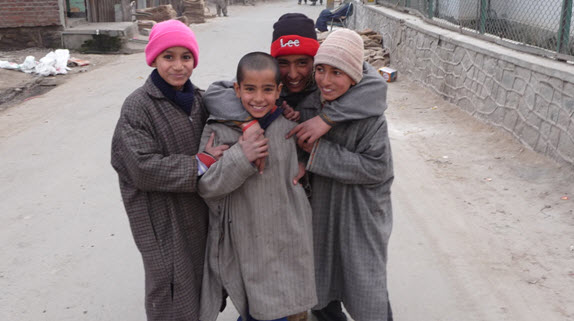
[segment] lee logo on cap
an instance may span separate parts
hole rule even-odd
[[[300,43],[298,39],[296,40],[290,40],[286,43],[283,43],[283,39],[280,39],[280,44],[282,48],[287,47],[299,47],[300,45]]]

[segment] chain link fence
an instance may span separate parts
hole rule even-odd
[[[527,52],[551,57],[563,60],[574,60],[574,45],[573,0],[376,0],[377,4],[397,9],[405,9],[423,16],[428,21],[446,28],[469,34],[510,47]]]

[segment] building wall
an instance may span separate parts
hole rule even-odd
[[[0,28],[34,27],[43,26],[57,26],[62,25],[60,13],[60,4],[58,0],[0,0]]]
[[[490,0],[491,8],[498,18],[503,18],[512,21],[519,22],[523,24],[539,27],[550,30],[557,31],[558,29],[563,0],[546,0],[542,1],[538,0]]]
[[[407,75],[412,80],[428,88],[472,115],[511,134],[524,145],[561,163],[574,167],[574,66],[560,62],[519,52],[428,24],[416,17],[385,8],[371,6],[355,2],[355,12],[351,19],[351,27],[357,30],[369,28],[378,32],[383,36],[384,46],[391,51],[391,66],[399,70],[399,75]]]
[[[488,0],[487,4],[490,11],[490,18],[497,18],[554,31],[558,31],[560,16],[563,0]],[[481,1],[477,0],[439,0],[436,4],[438,8],[439,15],[443,17],[451,17],[457,20],[471,20],[480,18],[479,10]]]
[[[465,20],[473,20],[479,18],[478,9],[478,0],[452,0],[450,1],[438,1],[437,5],[438,7],[439,15],[443,17],[452,17],[458,21]]]

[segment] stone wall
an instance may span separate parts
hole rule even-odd
[[[383,35],[383,46],[391,50],[391,66],[399,70],[399,76],[406,73],[410,79],[432,90],[446,100],[455,104],[467,112],[484,121],[507,131],[526,146],[574,169],[574,65],[530,55],[444,29],[424,22],[420,18],[383,7],[355,2],[355,10],[350,27],[357,30],[370,28]]]

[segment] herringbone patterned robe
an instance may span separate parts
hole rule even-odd
[[[118,173],[122,197],[135,242],[142,255],[144,265],[146,289],[145,303],[148,320],[153,321],[199,321],[199,298],[202,279],[208,220],[207,206],[197,193],[197,162],[194,155],[197,154],[201,135],[207,116],[199,91],[195,91],[195,100],[190,117],[163,96],[149,77],[145,84],[125,100],[112,142],[112,165]]]

